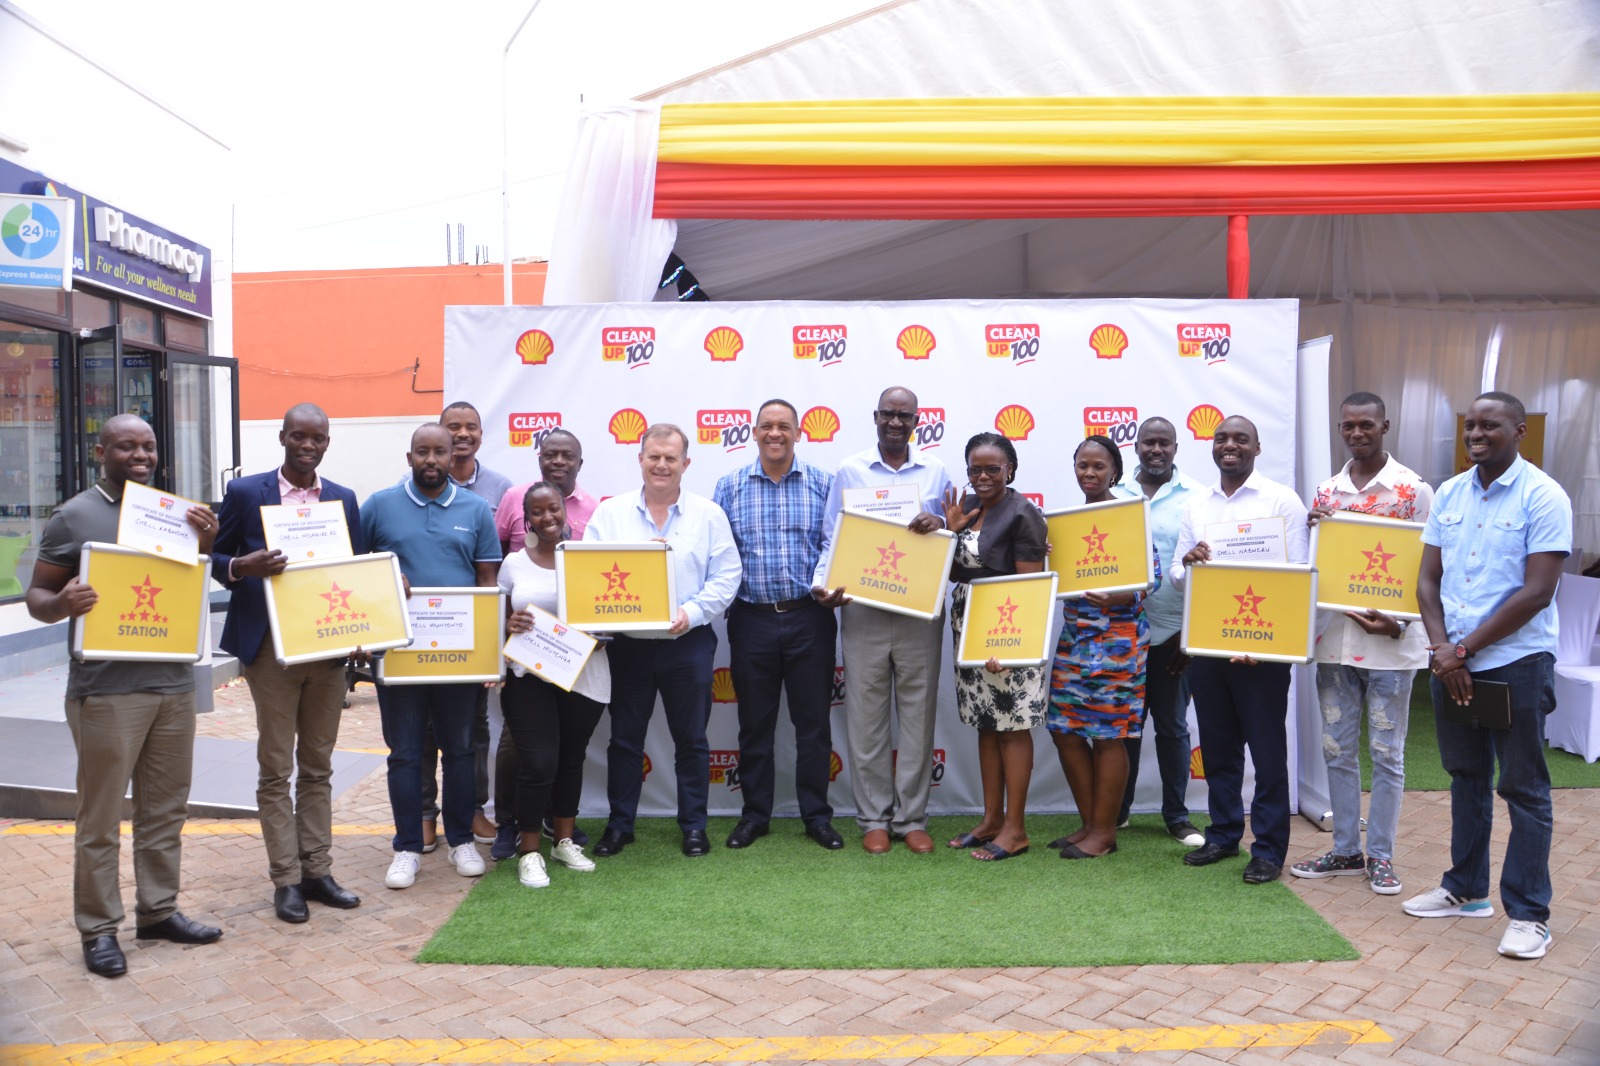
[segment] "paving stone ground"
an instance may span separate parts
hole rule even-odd
[[[1600,1063],[1600,789],[1555,792],[1553,948],[1541,961],[1504,960],[1494,951],[1505,921],[1414,920],[1400,910],[1401,897],[1378,897],[1357,877],[1290,884],[1360,950],[1357,962],[1239,965],[888,971],[658,971],[419,965],[410,960],[472,886],[447,869],[442,851],[425,857],[424,876],[407,892],[385,890],[388,842],[381,836],[340,836],[335,873],[364,899],[357,911],[314,908],[312,922],[294,927],[274,920],[259,837],[241,833],[187,836],[185,840],[183,910],[228,929],[220,944],[195,949],[123,938],[131,973],[113,982],[87,975],[71,919],[71,835],[0,835],[0,894],[9,904],[0,956],[0,1043],[383,1038],[775,1037],[812,1035],[1082,1030],[1362,1019],[1377,1022],[1393,1041],[1353,1045],[1089,1054],[1091,1062],[1185,1063],[1335,1060],[1344,1063]],[[1434,884],[1448,857],[1448,794],[1408,793],[1396,863],[1410,891]],[[200,719],[206,735],[252,740],[255,722],[246,689],[237,685],[217,692],[217,711]],[[334,820],[349,825],[385,823],[389,810],[381,768],[339,800]],[[341,747],[381,748],[375,699],[363,685],[342,722]],[[1291,857],[1325,850],[1328,836],[1296,818]],[[1504,853],[1504,806],[1497,810],[1495,855]],[[124,847],[124,883],[131,908],[131,858]],[[1057,1055],[1018,1061],[1066,1061]]]

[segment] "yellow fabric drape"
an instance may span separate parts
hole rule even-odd
[[[1538,94],[1532,95],[1396,97],[1272,97],[1006,98],[668,104],[662,108],[658,154],[662,162],[780,165],[1091,165],[1190,166],[1422,163],[1551,160],[1600,156],[1600,94]]]

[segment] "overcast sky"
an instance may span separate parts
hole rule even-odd
[[[230,146],[235,167],[235,269],[242,271],[443,264],[446,223],[465,223],[467,248],[486,243],[491,261],[501,261],[501,54],[532,0],[441,3],[285,0],[269,5],[197,0],[168,0],[156,6],[116,0],[14,0],[68,40]],[[881,0],[808,0],[803,5],[753,0],[544,0],[509,53],[513,255],[545,256],[581,104],[627,98],[874,6]]]

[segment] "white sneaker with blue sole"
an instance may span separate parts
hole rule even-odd
[[[1543,957],[1552,943],[1552,938],[1546,924],[1527,920],[1512,920],[1498,947],[1499,953],[1505,956],[1523,959],[1537,959]]]
[[[1495,912],[1491,902],[1486,899],[1465,899],[1452,894],[1441,886],[1406,900],[1402,905],[1405,912],[1413,916],[1424,918],[1462,917],[1469,918],[1492,918]]]

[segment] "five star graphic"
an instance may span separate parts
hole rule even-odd
[[[1385,553],[1381,541],[1377,542],[1373,551],[1361,551],[1368,559],[1367,572],[1380,571],[1386,574],[1388,573],[1388,561],[1395,557],[1395,553]]]
[[[353,621],[367,618],[366,614],[355,610],[348,601],[355,590],[344,590],[333,581],[329,592],[317,594],[328,602],[327,614],[315,621],[320,625],[330,624],[335,621]]]
[[[611,570],[603,572],[608,582],[607,589],[596,598],[601,601],[609,600],[616,601],[635,601],[640,598],[636,595],[628,593],[626,586],[626,579],[631,576],[631,572],[620,571],[620,563],[614,563]]]
[[[880,555],[879,565],[875,567],[869,567],[864,570],[867,573],[885,577],[898,576],[897,564],[907,553],[898,550],[896,541],[892,540],[888,546],[876,548]]]
[[[155,611],[157,595],[164,589],[152,585],[151,577],[147,574],[142,585],[128,587],[137,595],[133,607],[128,612],[119,616],[124,622],[134,620],[164,622],[168,619]]]
[[[1020,632],[1020,628],[1016,625],[1014,616],[1020,605],[1016,605],[1009,596],[1004,604],[997,605],[998,621],[996,627],[990,630],[990,634],[1011,633]]]
[[[1104,553],[1104,543],[1110,534],[1101,533],[1096,525],[1092,527],[1091,534],[1081,537],[1088,545],[1088,550],[1092,553]]]
[[[1246,594],[1233,596],[1239,603],[1241,618],[1248,615],[1252,615],[1259,619],[1260,615],[1259,605],[1266,597],[1256,595],[1253,590],[1253,586],[1247,586]]]

